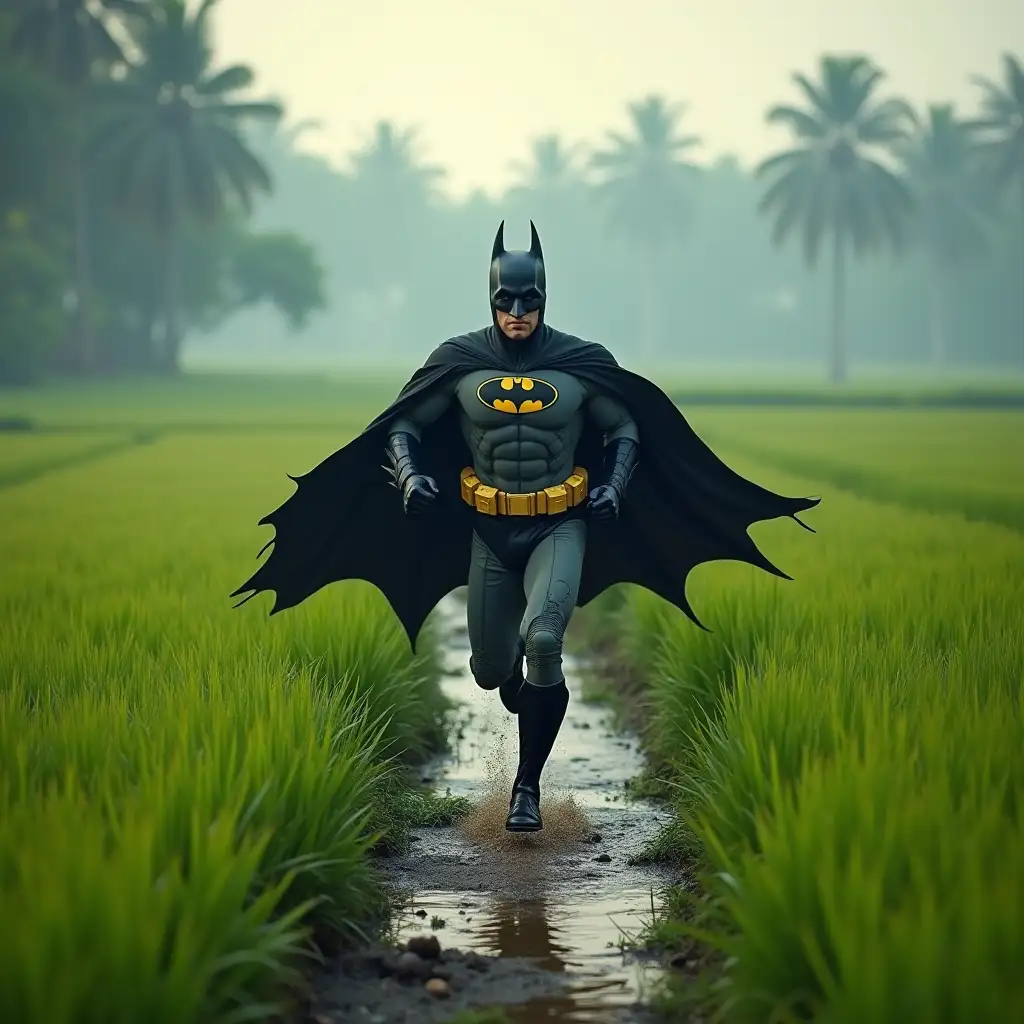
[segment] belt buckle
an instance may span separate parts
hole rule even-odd
[[[536,496],[535,492],[519,493],[505,492],[505,514],[516,516],[531,516],[536,514]]]

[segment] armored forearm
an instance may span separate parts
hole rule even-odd
[[[595,520],[609,522],[618,518],[619,508],[637,461],[639,442],[638,427],[629,410],[617,400],[606,394],[595,394],[588,403],[588,414],[595,426],[603,433],[605,442],[601,480],[591,492],[589,498],[591,514]]]
[[[418,465],[419,441],[413,434],[402,429],[394,430],[387,437],[386,452],[391,463],[396,486],[404,492],[406,482],[413,476],[421,475]],[[394,426],[401,427],[399,422]]]
[[[439,419],[450,406],[452,398],[452,390],[446,389],[434,394],[392,421],[385,447],[392,469],[395,485],[401,491],[406,512],[415,513],[430,505],[438,492],[437,483],[420,469],[419,455],[422,430]]]
[[[607,442],[604,449],[604,483],[614,488],[620,497],[624,495],[631,476],[636,465],[639,445],[637,441],[628,436],[620,436]]]

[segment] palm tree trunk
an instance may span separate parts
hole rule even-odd
[[[181,334],[179,316],[180,294],[180,220],[175,213],[169,218],[164,235],[164,265],[163,269],[164,301],[163,319],[164,327],[161,350],[158,359],[160,371],[167,374],[176,374],[180,368],[178,363],[181,341]]]
[[[944,290],[946,277],[937,261],[932,263],[929,286],[931,364],[936,368],[945,366],[947,355],[947,313]]]
[[[75,357],[80,373],[87,374],[94,368],[95,359],[91,318],[91,272],[89,226],[90,203],[88,170],[85,157],[84,131],[84,112],[81,102],[74,101],[74,110],[72,166],[74,211],[75,265]]]
[[[830,378],[833,383],[842,383],[846,378],[845,299],[845,246],[842,232],[837,228],[833,236],[832,320],[830,370]]]

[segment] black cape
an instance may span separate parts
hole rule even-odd
[[[701,626],[685,595],[686,576],[696,565],[721,558],[746,562],[790,580],[762,554],[746,531],[755,522],[797,514],[816,505],[820,499],[784,497],[761,487],[733,472],[701,441],[669,397],[651,381],[619,366],[607,349],[545,326],[535,344],[518,348],[499,341],[494,327],[450,339],[437,348],[403,388],[394,403],[373,420],[360,435],[295,481],[297,489],[282,505],[259,521],[276,528],[269,557],[232,596],[274,591],[272,614],[296,605],[331,582],[352,578],[367,580],[381,590],[400,619],[414,647],[424,621],[443,596],[467,583],[474,517],[480,515],[460,499],[460,471],[471,459],[459,427],[457,403],[422,434],[421,469],[436,479],[441,493],[427,512],[408,518],[386,468],[385,442],[390,422],[469,371],[486,370],[519,374],[561,370],[618,399],[629,409],[639,428],[639,457],[616,523],[591,523],[577,605],[583,606],[612,584],[627,582],[644,586],[677,606]],[[589,468],[593,483],[600,479],[602,436],[587,426],[577,448],[576,463]]]

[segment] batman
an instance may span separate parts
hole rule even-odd
[[[295,605],[331,582],[355,578],[369,581],[384,593],[414,644],[430,610],[450,591],[466,585],[471,672],[480,688],[497,691],[507,711],[518,716],[519,761],[505,827],[515,833],[541,830],[540,778],[564,718],[569,696],[563,672],[563,639],[574,610],[618,582],[642,585],[675,605],[703,629],[684,593],[688,574],[696,565],[715,560],[741,560],[789,580],[755,545],[747,529],[758,521],[792,516],[815,506],[819,499],[784,497],[735,474],[703,443],[668,396],[651,381],[620,366],[606,347],[559,331],[545,322],[547,283],[541,243],[532,221],[529,251],[506,251],[501,223],[492,246],[489,281],[491,325],[450,339],[436,347],[391,403],[361,434],[299,479],[290,498],[260,521],[275,528],[269,556],[232,596],[275,592],[272,614]]]

